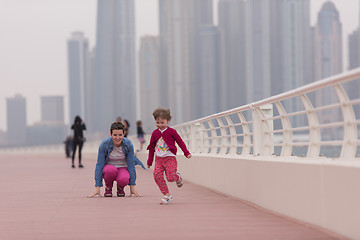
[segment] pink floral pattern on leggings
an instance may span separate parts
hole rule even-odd
[[[166,182],[164,178],[164,171],[168,182],[173,182],[178,180],[179,178],[177,174],[177,161],[175,156],[168,156],[166,157],[155,157],[155,168],[153,173],[155,181],[159,187],[160,191],[165,195],[169,192]]]

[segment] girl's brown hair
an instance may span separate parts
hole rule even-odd
[[[170,111],[169,109],[158,107],[160,108],[155,109],[153,113],[153,116],[155,120],[158,118],[160,118],[170,121],[172,117],[171,116]]]

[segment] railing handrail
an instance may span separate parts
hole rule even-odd
[[[350,71],[344,72],[340,74],[329,77],[300,87],[268,98],[249,104],[238,107],[218,113],[207,116],[202,118],[179,124],[173,127],[178,127],[189,124],[211,119],[215,117],[226,115],[237,112],[251,109],[252,107],[256,107],[264,105],[276,101],[280,101],[295,95],[296,93],[297,95],[305,93],[316,90],[320,88],[327,87],[337,83],[342,83],[350,81],[356,79],[360,77],[360,68],[357,68]]]
[[[326,128],[334,128],[329,132],[334,131],[339,135],[343,133],[341,139],[334,139],[334,143],[343,143],[338,145],[341,149],[340,158],[352,158],[356,156],[358,145],[357,135],[359,120],[355,116],[354,105],[360,103],[359,95],[354,99],[350,99],[342,84],[360,79],[360,67],[331,77],[308,84],[300,87],[262,100],[181,124],[174,126],[180,133],[194,153],[225,153],[230,154],[239,153],[238,148],[242,149],[241,154],[246,154],[253,153],[259,155],[263,155],[274,154],[274,148],[273,135],[283,133],[283,144],[279,155],[284,156],[288,156],[293,155],[293,147],[297,146],[292,139],[296,131],[296,124],[292,123],[290,117],[296,117],[307,119],[307,126],[301,126],[302,131],[308,131],[309,138],[306,156],[311,157],[322,156],[321,148],[326,146],[326,142],[324,139],[328,136],[321,132]],[[337,96],[338,103],[332,103],[330,99],[326,102],[317,99],[318,95],[326,94],[325,92],[327,88],[331,88],[334,96]],[[342,119],[333,123],[327,123],[325,111],[342,112]],[[286,110],[282,103],[284,101],[290,101],[302,104],[303,109],[299,110],[300,105]],[[280,128],[274,131],[273,128],[274,120],[280,120],[281,124]],[[316,93],[316,96],[311,99],[307,96],[310,93]],[[243,136],[243,132],[250,131],[240,140],[234,139]],[[277,109],[278,115],[274,116],[273,107]],[[250,143],[252,150],[249,152],[247,148]],[[314,107],[314,101],[320,106]],[[238,126],[242,126],[242,130],[238,131]],[[236,123],[232,123],[234,118],[237,118]],[[234,150],[234,144],[238,150]],[[339,127],[343,129],[334,129]]]

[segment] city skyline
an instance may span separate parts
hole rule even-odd
[[[11,55],[7,49],[3,51],[6,57],[0,60],[4,67],[3,74],[0,75],[0,80],[3,87],[0,93],[0,130],[6,130],[6,118],[5,97],[12,97],[17,93],[23,95],[27,101],[27,108],[33,110],[28,113],[27,119],[27,124],[30,125],[40,120],[40,95],[61,95],[65,97],[65,113],[67,116],[68,110],[67,102],[69,96],[67,92],[67,71],[66,50],[60,56],[55,54],[57,49],[48,50],[50,55],[49,56],[43,55],[35,48],[30,51],[28,49],[33,45],[25,45],[17,44],[16,46],[10,45],[9,49],[13,51]],[[62,48],[66,49],[66,41],[71,36],[71,32],[78,31],[84,31],[85,35],[90,41],[90,50],[95,45],[94,38],[96,16],[96,6],[93,6],[92,26],[94,30],[87,30],[87,27],[82,28],[80,23],[78,28],[76,22],[70,21],[64,25],[71,24],[71,27],[67,26],[69,30],[65,37],[59,37],[58,44],[61,40]],[[353,14],[345,14],[340,2],[333,0],[340,13],[340,20],[343,24],[343,39],[347,44],[347,38],[350,33],[356,29],[358,17],[358,7],[354,10]],[[78,11],[70,12],[66,15],[70,18],[73,13],[75,19],[81,19],[75,14],[80,12],[81,6],[80,1],[65,1],[64,5],[71,5]],[[139,16],[137,19],[137,38],[142,37],[141,32],[150,35],[157,35],[156,28],[159,26],[146,26],[150,29],[145,30],[141,30],[138,25]],[[44,61],[52,63],[57,61],[63,59],[60,64],[47,68],[39,68]],[[357,21],[352,26],[344,23],[344,17],[352,16]],[[311,27],[314,25],[313,12],[316,12],[315,16],[316,18],[321,6],[324,1],[317,1],[319,6],[316,11],[312,9]],[[11,32],[9,26],[5,30],[5,39],[1,40],[5,43],[10,40]],[[136,15],[143,15],[139,10],[139,5],[144,4],[140,7],[146,7],[147,4],[143,1],[137,0],[137,11]],[[48,45],[53,46],[48,34],[52,34],[43,31],[39,37],[46,39],[49,37]],[[152,13],[153,19],[144,19],[157,25],[157,18],[156,11]],[[50,18],[50,12],[45,11],[40,9],[38,14],[47,12],[45,15]],[[29,24],[33,24],[41,26],[39,18],[37,22],[33,20]],[[20,58],[18,54],[15,50],[23,51],[23,58]],[[5,12],[2,16],[3,22],[10,22],[6,18]],[[45,4],[45,1],[37,1],[31,5],[41,4]],[[351,2],[352,6],[358,6],[358,0]],[[15,20],[15,30],[20,29],[17,22]],[[23,31],[31,37],[32,31]],[[344,50],[343,58],[347,61],[347,55]],[[24,19],[17,20],[25,26]],[[37,29],[33,28],[35,34],[39,35]],[[33,56],[39,56],[44,58],[39,60]],[[28,21],[26,13],[25,15],[21,15]],[[92,5],[96,5],[96,1],[92,1]],[[17,62],[19,66],[15,65],[9,65]],[[20,73],[24,73],[24,77],[20,77]],[[66,116],[66,123],[70,121]],[[351,28],[345,32],[346,27]],[[347,64],[343,67],[347,70]],[[25,2],[20,1],[16,1],[25,4]],[[34,58],[33,62],[28,60]],[[14,10],[9,12],[14,14]],[[36,15],[31,17],[36,19]],[[316,6],[315,3],[310,6]],[[89,23],[83,23],[83,26]],[[15,38],[13,42],[17,43]],[[56,70],[61,72],[53,72]],[[31,68],[26,65],[32,66]],[[89,11],[89,9],[84,10]]]

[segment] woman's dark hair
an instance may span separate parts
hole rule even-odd
[[[123,130],[124,133],[125,129],[124,131],[125,127],[124,126],[121,122],[115,122],[113,123],[112,123],[110,128],[110,132],[112,135],[113,130]]]
[[[80,124],[81,123],[81,119],[80,116],[76,116],[74,120],[74,124]]]

